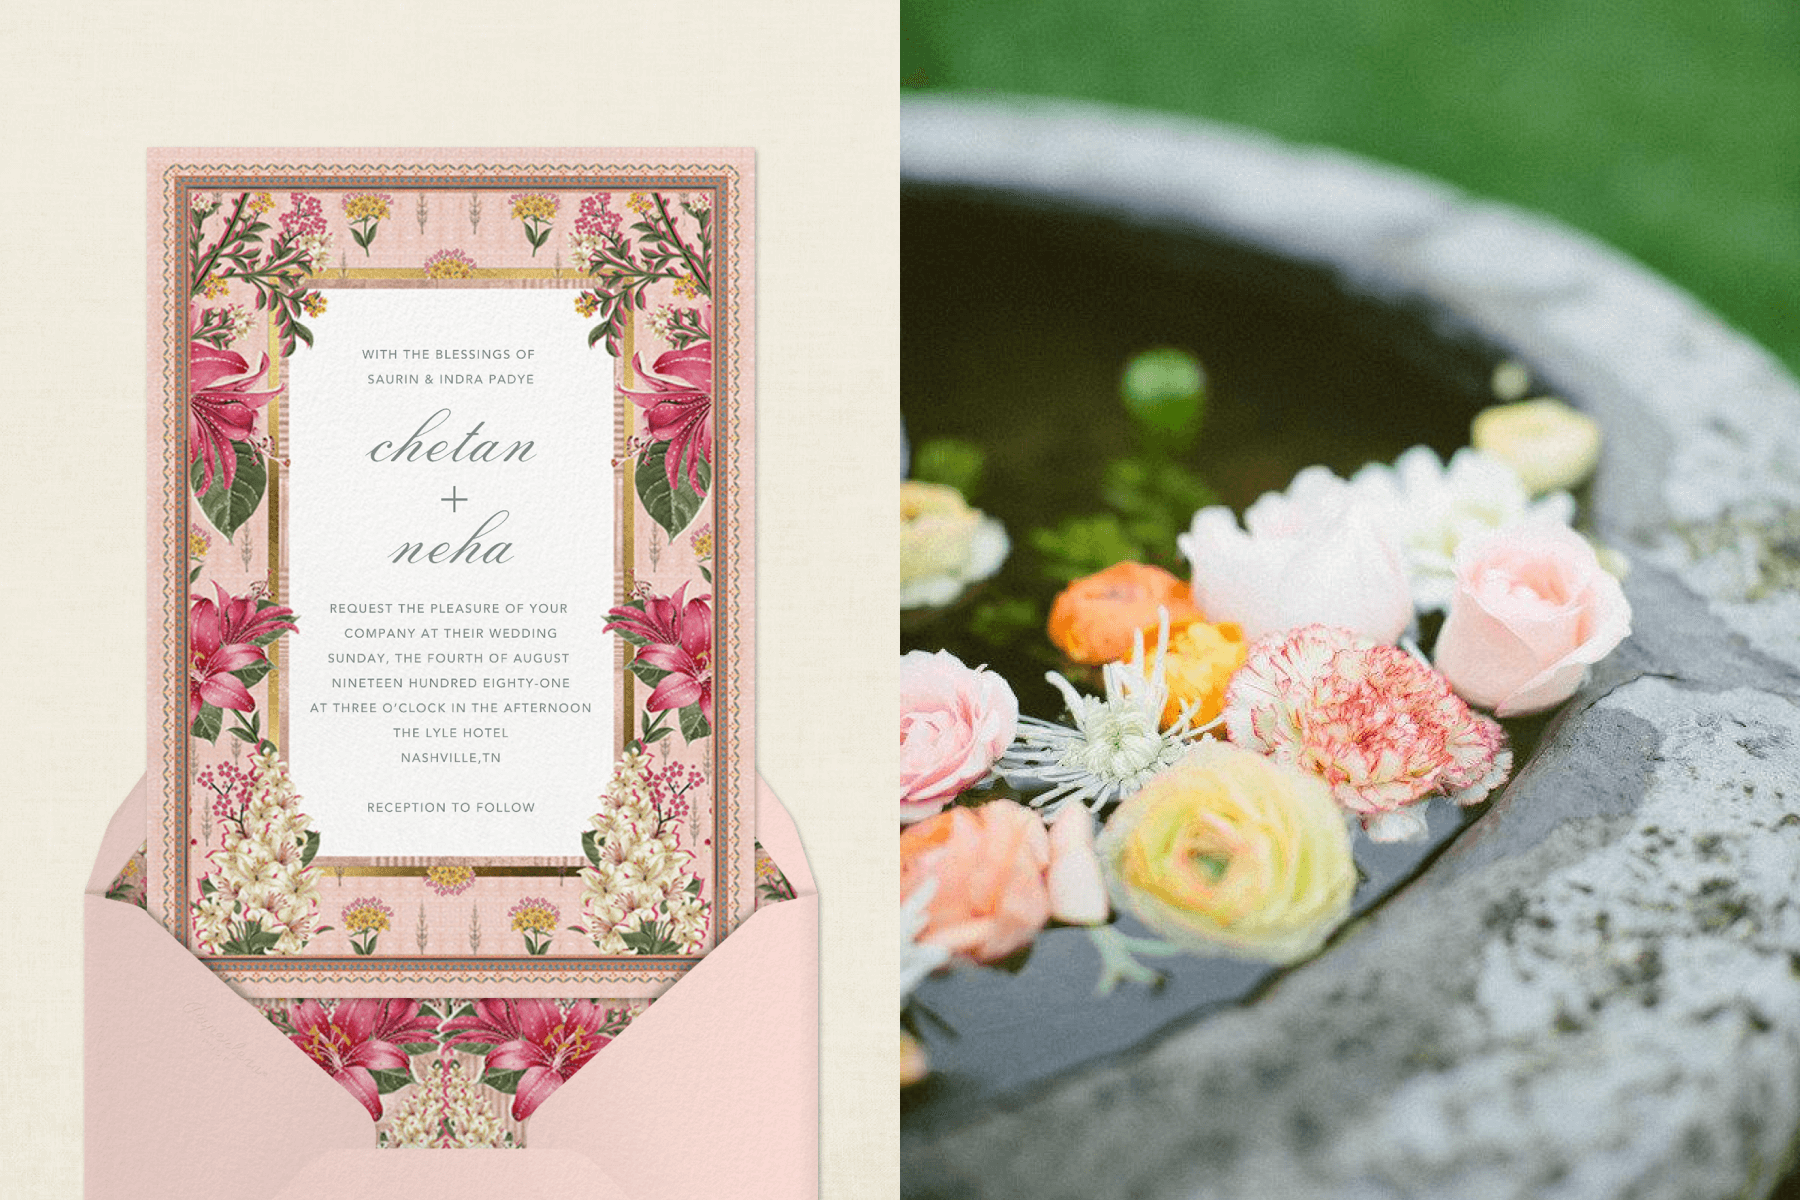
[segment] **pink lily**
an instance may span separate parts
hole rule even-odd
[[[645,705],[651,712],[682,708],[698,703],[707,719],[711,721],[711,697],[710,656],[712,632],[712,614],[707,598],[684,599],[685,582],[671,597],[646,596],[642,609],[626,606],[612,608],[603,631],[624,630],[643,638],[648,643],[638,649],[635,661],[642,661],[669,673],[655,687]]]
[[[670,490],[678,488],[684,462],[688,481],[695,494],[702,492],[698,468],[701,462],[711,463],[713,436],[711,420],[713,371],[712,348],[708,340],[681,350],[670,350],[657,357],[652,369],[646,369],[634,355],[635,370],[650,384],[651,392],[623,392],[644,410],[648,432],[654,440],[667,443],[665,466]]]
[[[408,1058],[400,1047],[406,1043],[434,1040],[438,1029],[436,1020],[421,1016],[418,1001],[361,999],[339,1001],[330,1011],[313,998],[288,1006],[288,1019],[295,1032],[290,1039],[362,1103],[374,1119],[380,1120],[384,1108],[371,1070],[408,1070]]]
[[[475,1015],[456,1018],[444,1024],[451,1045],[470,1043],[492,1045],[484,1063],[488,1070],[523,1071],[515,1093],[512,1112],[513,1119],[523,1121],[613,1038],[603,1030],[608,1013],[588,1000],[576,1001],[566,1013],[551,1001],[536,999],[494,999],[474,1001]]]
[[[215,582],[217,601],[198,596],[191,604],[189,616],[190,678],[190,723],[205,705],[249,712],[256,706],[245,684],[232,673],[267,658],[254,639],[277,631],[295,629],[292,609],[274,604],[258,610],[253,596],[233,597]]]
[[[202,495],[211,488],[216,471],[228,489],[234,484],[236,469],[235,443],[247,441],[254,437],[257,412],[282,389],[259,392],[247,390],[265,375],[268,365],[266,359],[252,372],[246,360],[239,354],[196,341],[190,342],[188,428],[190,463],[201,461],[204,470],[198,493]]]

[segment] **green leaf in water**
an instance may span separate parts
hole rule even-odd
[[[944,437],[931,439],[920,444],[914,452],[911,474],[913,479],[955,487],[967,499],[972,500],[980,484],[986,461],[985,452],[975,444],[961,439]]]
[[[1140,353],[1128,361],[1119,387],[1126,410],[1140,431],[1150,436],[1153,446],[1168,450],[1182,450],[1193,446],[1200,430],[1205,407],[1206,377],[1199,360],[1191,353],[1173,348],[1157,348]]]

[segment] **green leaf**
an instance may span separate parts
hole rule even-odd
[[[482,1079],[483,1083],[505,1094],[512,1095],[516,1093],[518,1085],[524,1073],[523,1069],[507,1071],[493,1069],[488,1069]]]
[[[680,709],[678,714],[683,735],[690,743],[709,736],[711,731],[709,723],[701,708],[700,704],[697,702]]]
[[[621,935],[621,940],[636,953],[647,955],[663,955],[679,953],[681,947],[660,923],[646,920],[635,930]]]
[[[215,742],[221,731],[223,714],[220,708],[210,705],[203,705],[200,711],[195,718],[191,728],[191,735],[211,743]]]
[[[954,487],[967,499],[972,500],[977,492],[985,467],[986,453],[972,442],[946,437],[927,440],[914,449],[910,475],[914,479]]]
[[[422,1041],[401,1044],[400,1049],[407,1055],[415,1055],[433,1051],[438,1048],[438,1043],[434,1041]]]
[[[262,680],[273,668],[274,663],[266,658],[260,661],[230,673],[248,687],[253,685]],[[255,737],[245,739],[254,741]]]
[[[1128,532],[1116,514],[1106,513],[1089,516],[1068,517],[1054,528],[1033,530],[1029,535],[1029,542],[1042,558],[1044,573],[1058,584],[1064,584],[1127,560],[1138,560],[1143,550],[1141,543]]]
[[[585,855],[591,863],[597,867],[600,863],[598,842],[596,841],[597,831],[590,828],[581,835],[581,844]]]
[[[191,586],[196,581],[201,573],[204,564],[200,564],[195,566],[190,573],[188,581]]]
[[[648,686],[653,688],[671,672],[635,658],[628,668],[637,678]]]
[[[697,472],[701,482],[701,492],[692,491],[684,471],[675,490],[670,490],[665,463],[669,443],[657,442],[639,457],[635,474],[636,490],[647,512],[671,537],[678,535],[694,518],[701,508],[711,481],[710,463],[699,461]]]
[[[376,1084],[379,1094],[389,1094],[413,1082],[410,1070],[390,1069],[370,1069],[370,1073]]]
[[[199,496],[199,505],[209,521],[228,539],[256,512],[266,491],[267,481],[266,467],[259,452],[248,442],[233,443],[236,456],[236,476],[232,487],[228,491],[223,485],[222,473],[216,471],[212,485],[204,495]],[[203,463],[197,458],[190,473],[190,486],[197,491],[203,479]]]
[[[216,887],[210,878],[203,877],[199,885],[199,890],[203,896],[209,896],[216,891]]]
[[[301,862],[303,868],[311,863],[318,851],[321,840],[321,833],[317,830],[307,830],[303,846]]]
[[[493,1050],[494,1044],[488,1043],[466,1042],[457,1044],[455,1048],[459,1051],[479,1055],[484,1057]]]
[[[690,895],[699,896],[702,886],[702,881],[697,877],[690,881],[686,889]]]

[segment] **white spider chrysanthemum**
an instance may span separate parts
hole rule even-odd
[[[1048,789],[1026,801],[1049,817],[1072,799],[1095,811],[1133,794],[1154,776],[1181,759],[1193,742],[1215,723],[1196,724],[1197,704],[1182,705],[1178,719],[1164,729],[1160,720],[1169,697],[1164,668],[1170,633],[1167,609],[1161,610],[1155,654],[1147,658],[1141,631],[1135,637],[1132,658],[1103,666],[1104,697],[1080,695],[1062,674],[1050,671],[1045,678],[1062,693],[1072,726],[1021,715],[1015,741],[995,764],[996,774],[1050,784]]]
[[[900,933],[900,998],[902,1006],[916,986],[950,958],[947,947],[931,943],[922,943],[916,940],[928,922],[927,908],[936,889],[936,879],[928,879],[903,901],[901,908]]]

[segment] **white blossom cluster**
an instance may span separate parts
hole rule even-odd
[[[511,1134],[476,1075],[450,1055],[429,1059],[417,1073],[417,1085],[392,1118],[382,1145],[389,1148],[502,1148],[511,1145]]]
[[[303,949],[319,925],[318,870],[302,863],[311,818],[299,810],[299,799],[285,765],[272,750],[255,756],[248,799],[241,816],[227,820],[222,847],[208,855],[214,869],[202,879],[200,900],[195,905],[195,935],[200,951],[211,954],[232,953],[296,954]]]
[[[694,855],[678,846],[678,822],[663,820],[656,807],[647,757],[630,749],[623,754],[599,812],[589,819],[598,863],[580,871],[585,884],[583,911],[587,932],[602,955],[645,953],[647,936],[672,948],[657,949],[657,953],[693,953],[702,949],[707,925],[707,905],[698,898],[699,878],[691,871]]]

